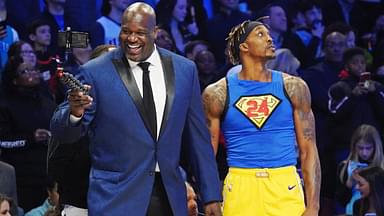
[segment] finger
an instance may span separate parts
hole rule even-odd
[[[84,86],[87,90],[88,92],[91,88],[91,86],[86,84],[84,84]]]
[[[84,85],[85,90],[83,89],[76,88],[70,89],[67,91],[67,94],[78,95],[85,95],[85,93],[83,92],[87,91],[85,92],[90,92],[88,91],[92,88],[91,87],[90,85]]]
[[[83,101],[84,100],[78,99],[73,99],[69,100],[69,102],[70,106],[75,107],[82,107],[86,104],[88,103]]]

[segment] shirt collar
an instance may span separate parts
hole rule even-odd
[[[154,66],[156,67],[160,65],[161,65],[161,63],[160,56],[156,47],[157,46],[154,46],[154,50],[150,56],[145,60],[142,62],[149,62],[150,64],[150,66]],[[138,65],[140,62],[133,61],[129,59],[128,60],[129,64],[131,68],[139,67],[138,66]]]

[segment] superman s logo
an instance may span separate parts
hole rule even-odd
[[[259,129],[261,129],[277,107],[281,102],[281,100],[275,96],[271,94],[267,94],[263,95],[242,96],[235,102],[234,107],[238,110]]]

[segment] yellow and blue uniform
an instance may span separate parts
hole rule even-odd
[[[224,196],[224,215],[266,215],[270,216],[285,215],[301,215],[305,208],[301,182],[295,167],[297,159],[296,146],[296,140],[292,106],[288,97],[285,92],[282,73],[277,71],[272,71],[272,82],[262,82],[238,79],[238,73],[227,74],[227,94],[228,106],[221,124],[221,129],[226,140],[228,164],[230,168],[226,178],[223,192]]]

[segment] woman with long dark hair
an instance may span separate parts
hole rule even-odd
[[[156,7],[157,21],[158,26],[167,31],[171,36],[173,40],[179,54],[184,54],[185,44],[190,41],[199,37],[200,30],[195,17],[196,15],[195,7],[190,5],[190,2],[187,0],[160,0]]]
[[[384,170],[379,167],[369,167],[371,168],[364,169],[360,171],[353,174],[353,179],[357,182],[356,186],[357,190],[361,193],[361,199],[355,202],[354,209],[354,216],[384,216]]]

